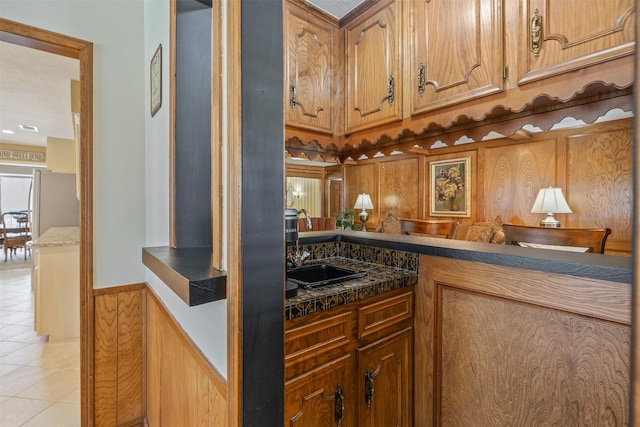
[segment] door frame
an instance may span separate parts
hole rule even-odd
[[[80,106],[79,169],[76,176],[80,181],[80,224],[79,228],[80,276],[80,368],[81,386],[80,390],[81,426],[93,426],[94,386],[93,382],[94,360],[94,332],[93,273],[93,150],[93,43],[8,20],[0,17],[0,40],[11,43],[79,60],[80,82]]]

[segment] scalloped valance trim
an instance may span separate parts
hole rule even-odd
[[[350,136],[341,148],[333,143],[324,148],[317,140],[305,142],[295,137],[288,139],[285,144],[285,150],[293,157],[305,156],[311,160],[320,158],[326,161],[338,161],[342,163],[348,160],[371,158],[375,156],[414,152],[417,148],[422,151],[433,150],[434,143],[438,142],[438,147],[450,147],[462,138],[469,142],[480,142],[493,132],[506,137],[512,137],[521,132],[524,125],[531,125],[549,131],[555,124],[568,117],[591,124],[611,110],[618,108],[626,112],[633,111],[633,93],[632,86],[621,88],[601,82],[595,82],[586,86],[567,100],[563,100],[543,94],[537,96],[517,110],[498,105],[494,106],[486,113],[475,119],[463,114],[457,115],[455,119],[447,123],[438,123],[434,121],[423,122],[418,128],[419,119],[406,120],[401,123],[382,126],[376,130],[370,130],[354,145],[354,135]]]

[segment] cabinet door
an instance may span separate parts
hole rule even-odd
[[[334,114],[333,109],[334,90],[333,79],[334,38],[337,30],[328,23],[305,12],[300,8],[286,2],[284,21],[285,55],[285,121],[286,125],[327,133],[333,133]]]
[[[284,427],[327,427],[354,426],[355,402],[352,383],[352,376],[353,368],[351,355],[346,355],[285,383],[285,405],[284,409],[285,419]]]
[[[412,365],[411,361],[412,347],[412,328],[408,328],[400,332],[375,342],[365,347],[358,349],[358,397],[360,401],[358,405],[359,427],[371,426],[369,427],[388,426],[409,427],[412,423],[412,402],[411,385]]]
[[[411,93],[411,114],[417,114],[498,92],[503,91],[504,42],[502,18],[502,0],[413,0],[410,4],[412,21],[411,69],[407,74],[405,89]]]
[[[634,53],[634,0],[610,0],[602,1],[588,0],[524,0],[521,4],[521,34],[519,44],[519,84],[525,83],[593,65]]]
[[[347,69],[347,96],[345,110],[347,133],[399,120],[401,119],[402,105],[402,96],[400,52],[400,14],[396,11],[397,5],[392,3],[372,15],[363,17],[349,24],[346,29]]]

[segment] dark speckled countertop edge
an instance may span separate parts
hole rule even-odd
[[[308,232],[300,233],[300,244],[306,244],[339,241],[406,251],[418,254],[429,255],[510,267],[524,268],[532,270],[621,283],[632,284],[632,259],[629,257],[551,250],[465,241],[369,232],[334,230],[330,231]]]

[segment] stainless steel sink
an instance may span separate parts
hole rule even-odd
[[[366,276],[367,272],[353,270],[346,268],[333,266],[325,264],[316,264],[293,269],[287,272],[287,279],[297,284],[302,288],[307,289],[334,284]]]

